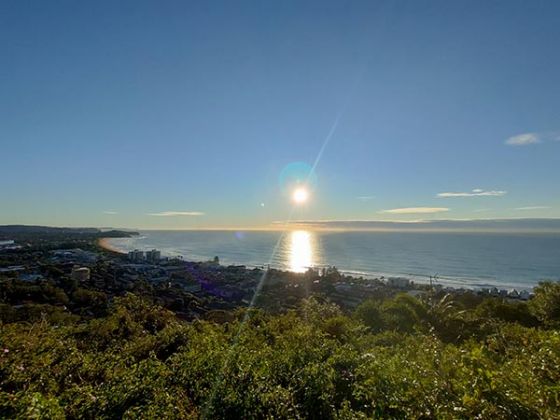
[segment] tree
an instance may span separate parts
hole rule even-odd
[[[539,322],[531,312],[527,303],[521,302],[509,303],[497,298],[487,298],[476,308],[475,313],[478,317],[489,319],[487,318],[498,319],[507,322],[515,322],[528,327],[536,326]]]
[[[360,304],[354,311],[354,315],[357,319],[361,321],[374,332],[378,332],[384,330],[385,324],[381,314],[379,306],[379,302],[373,299],[368,299]]]
[[[534,297],[529,302],[529,306],[532,312],[540,321],[549,326],[554,327],[560,327],[560,282],[553,282],[548,281],[544,282],[540,282],[538,286],[534,288]]]

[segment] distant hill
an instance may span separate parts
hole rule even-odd
[[[48,235],[73,235],[92,235],[102,237],[128,237],[138,235],[138,232],[115,230],[103,230],[96,228],[91,228],[85,227],[81,228],[59,227],[38,226],[28,225],[0,225],[0,237],[28,235],[39,235],[43,236]]]
[[[33,233],[37,234],[40,233],[45,234],[54,233],[59,234],[64,233],[81,234],[79,233],[88,234],[93,234],[101,232],[98,228],[78,228],[56,227],[41,226],[25,225],[4,225],[0,227],[0,233],[27,233],[25,234]]]

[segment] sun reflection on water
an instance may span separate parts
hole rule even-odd
[[[308,268],[314,265],[314,253],[312,237],[311,233],[307,231],[294,231],[290,233],[289,260],[290,271],[301,273],[307,271]]]

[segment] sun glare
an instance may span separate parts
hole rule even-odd
[[[292,195],[292,199],[294,203],[298,204],[302,204],[306,202],[308,200],[309,194],[306,188],[301,187],[296,189],[295,189]]]
[[[290,237],[289,256],[290,270],[294,272],[301,273],[307,271],[307,269],[313,265],[313,249],[310,232],[304,231],[292,231]]]

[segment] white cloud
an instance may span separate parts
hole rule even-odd
[[[360,196],[356,197],[358,200],[363,201],[369,201],[374,199],[376,197],[372,196]]]
[[[107,210],[108,211],[103,211],[103,214],[110,215],[115,215],[119,214],[119,213],[115,211],[111,211]]]
[[[449,208],[433,207],[413,207],[409,208],[401,208],[385,210],[380,211],[379,213],[400,214],[420,214],[435,213],[446,212],[450,210]]]
[[[521,207],[515,208],[515,210],[520,211],[524,211],[539,210],[548,209],[551,207],[547,206],[528,206],[524,207]]]
[[[205,213],[197,211],[162,211],[164,212],[154,213],[148,213],[147,215],[151,216],[164,217],[185,216],[203,216]]]
[[[458,197],[465,197],[486,196],[502,196],[508,193],[507,191],[499,190],[493,190],[487,191],[480,189],[474,189],[470,192],[449,192],[437,193],[437,197],[443,198]]]
[[[517,146],[524,146],[532,144],[540,143],[541,141],[537,133],[524,133],[508,138],[505,142],[506,145]]]

